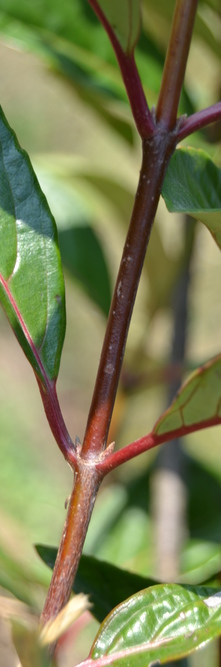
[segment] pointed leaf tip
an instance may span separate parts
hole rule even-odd
[[[28,156],[21,148],[1,109],[0,110],[0,301],[19,341],[37,376],[44,382],[46,376],[51,380],[55,380],[58,372],[65,331],[65,305],[63,276],[55,222],[38,182]]]

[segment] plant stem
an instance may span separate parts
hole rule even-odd
[[[191,433],[213,427],[221,424],[221,416],[216,415],[209,419],[200,421],[188,426],[183,425],[174,430],[159,434],[154,430],[148,434],[131,443],[119,450],[108,455],[103,461],[99,461],[96,465],[97,470],[104,475],[108,474],[109,472],[123,464],[155,447],[177,438],[183,437]]]
[[[99,461],[105,460],[104,449],[106,444],[122,363],[128,330],[148,241],[159,199],[165,171],[170,157],[174,150],[176,142],[176,134],[164,132],[161,128],[157,128],[154,137],[143,142],[143,159],[136,197],[112,302],[90,411],[83,445],[81,451],[77,453],[77,472],[75,486],[73,490],[62,538],[48,594],[42,616],[43,623],[57,615],[67,601],[70,595],[74,577],[76,573],[89,521],[98,489],[105,473],[96,467]]]
[[[89,0],[90,4],[106,31],[113,47],[121,72],[127,93],[134,119],[139,133],[142,139],[149,137],[154,133],[154,124],[152,116],[146,100],[134,58],[133,52],[129,53],[125,53],[121,47],[113,30],[104,13],[96,0]]]
[[[128,330],[150,233],[157,207],[166,167],[169,159],[175,147],[176,139],[174,134],[166,133],[158,127],[153,138],[146,140],[143,144],[143,160],[137,192],[130,225],[124,248],[109,315],[107,327],[91,406],[89,414],[85,437],[82,449],[82,458],[96,458],[105,448],[121,369]]]
[[[204,109],[200,111],[195,113],[186,119],[184,117],[182,124],[177,133],[178,141],[182,140],[194,132],[202,129],[208,125],[217,121],[221,120],[221,101],[209,107]]]
[[[104,453],[124,354],[128,331],[147,246],[158,203],[166,169],[177,142],[176,116],[197,4],[196,0],[178,0],[176,8],[168,57],[165,66],[164,75],[157,112],[157,124],[148,108],[134,60],[133,53],[127,54],[123,52],[110,25],[106,19],[96,0],[89,1],[106,29],[116,53],[137,127],[143,139],[143,158],[138,187],[131,220],[125,244],[112,302],[93,396],[83,444],[81,452],[77,451],[76,482],[73,489],[63,534],[48,594],[42,616],[43,623],[57,615],[69,598],[81,553],[96,495],[103,477],[111,468],[151,447],[167,440],[167,436],[159,436],[153,433],[121,451],[114,454]]]
[[[41,618],[42,625],[57,615],[68,601],[81,554],[86,533],[96,497],[102,477],[96,469],[79,463],[78,469],[75,475],[75,482],[69,504],[68,511],[61,541],[46,601]]]
[[[158,122],[160,121],[164,126],[170,130],[174,128],[176,123],[179,103],[189,51],[197,8],[198,0],[177,0],[173,20],[169,44],[168,46],[161,85],[156,112],[156,117]]]

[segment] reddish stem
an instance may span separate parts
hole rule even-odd
[[[179,128],[177,133],[178,141],[181,141],[194,132],[200,130],[206,126],[217,121],[221,120],[221,101],[212,106],[195,113],[189,117],[182,119],[182,123]]]
[[[38,383],[45,411],[50,426],[53,434],[58,445],[65,458],[70,464],[73,469],[76,459],[73,443],[67,430],[61,411],[56,392],[56,380],[50,380],[41,358],[39,350],[36,346],[28,329],[11,291],[7,280],[0,274],[0,281],[15,314],[15,316],[19,323],[22,332],[27,342],[34,359],[35,363],[30,360]],[[22,344],[19,338],[18,337],[20,344]]]
[[[191,433],[221,424],[221,417],[216,416],[208,420],[202,421],[198,423],[188,426],[183,425],[175,430],[167,432],[162,434],[158,434],[154,431],[143,437],[124,447],[120,450],[110,454],[102,461],[96,464],[96,469],[103,475],[107,474],[117,467],[143,453],[144,453],[157,446],[177,438],[183,437]]]
[[[47,380],[46,387],[40,380],[36,374],[36,377],[39,387],[44,408],[50,427],[60,450],[66,460],[73,469],[77,461],[77,456],[75,450],[74,444],[69,434],[64,421],[57,396],[55,382]]]
[[[161,122],[155,123],[147,105],[134,60],[133,53],[124,53],[111,27],[96,0],[89,0],[91,5],[104,25],[116,53],[137,127],[143,139],[143,159],[139,182],[130,225],[124,249],[111,307],[93,396],[84,441],[81,452],[77,452],[77,473],[76,482],[70,501],[68,513],[48,595],[42,617],[43,622],[55,616],[69,598],[74,577],[76,572],[96,494],[103,476],[110,470],[133,457],[171,438],[171,433],[160,435],[152,433],[114,454],[104,453],[118,384],[131,316],[150,234],[159,199],[165,173],[170,158],[176,146],[178,129],[176,119],[180,93],[183,81],[197,4],[197,0],[177,0],[176,9],[168,55],[166,60],[163,79],[157,111],[157,119]],[[194,427],[183,427],[173,432],[172,437],[176,437],[210,425],[220,423],[220,419],[216,418],[208,424],[202,422]]]
[[[43,624],[57,615],[68,601],[82,551],[84,541],[95,500],[101,480],[103,476],[97,471],[95,467],[91,468],[86,464],[82,464],[79,459],[72,495],[69,504],[68,511],[61,541],[47,597],[41,619]],[[51,647],[53,652],[55,647]]]
[[[197,9],[198,0],[177,0],[173,20],[171,33],[165,63],[161,86],[158,101],[156,112],[156,117],[168,130],[172,130],[175,126],[177,118],[180,96],[183,84],[186,66],[192,35],[195,17]]]
[[[78,453],[76,482],[69,505],[69,509],[57,558],[42,618],[43,622],[55,616],[69,598],[74,577],[76,572],[96,494],[104,474],[96,466],[109,455],[107,450],[106,457],[103,451],[107,440],[110,421],[114,404],[127,336],[130,321],[147,245],[158,202],[167,164],[176,144],[176,134],[166,133],[158,127],[152,139],[146,140],[143,145],[143,160],[135,202],[112,302],[90,411],[82,450]]]
[[[106,31],[113,47],[120,68],[130,104],[133,116],[139,133],[142,139],[150,137],[154,131],[154,122],[146,100],[134,58],[133,52],[127,53],[124,52],[113,30],[104,13],[96,0],[89,0],[90,4]]]
[[[129,325],[149,238],[160,195],[165,172],[169,159],[174,150],[176,142],[176,135],[168,133],[158,127],[153,138],[146,140],[143,144],[143,159],[138,187],[130,225],[124,248],[118,276],[110,310],[108,321],[92,402],[89,414],[85,437],[82,449],[82,457],[89,459],[96,458],[105,448],[121,369]]]

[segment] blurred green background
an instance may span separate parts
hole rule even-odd
[[[0,100],[8,121],[16,132],[20,143],[28,152],[58,224],[66,287],[67,329],[58,384],[58,393],[65,420],[72,437],[83,438],[105,327],[109,303],[132,206],[140,167],[141,149],[112,51],[104,32],[85,1],[0,0]],[[32,371],[1,311],[0,316],[0,425],[0,582],[3,594],[8,591],[40,611],[51,574],[36,555],[32,545],[38,542],[58,546],[65,517],[65,500],[71,489],[72,475],[55,444],[47,424]],[[185,230],[193,222],[169,213],[161,201],[148,251],[130,330],[123,371],[109,438],[120,447],[149,432],[168,402],[174,315],[172,302],[184,256]],[[101,488],[84,551],[146,575],[157,577],[156,537],[153,523],[154,493],[153,474],[156,452],[152,451],[111,474]],[[178,556],[179,577],[176,571],[173,578],[195,584],[221,571],[220,548],[221,473],[220,427],[190,435],[184,441],[185,473],[180,479],[184,492],[183,531]],[[185,356],[181,376],[220,352],[221,311],[220,306],[220,253],[207,230],[198,223],[191,257]],[[200,2],[179,113],[189,113],[218,101],[220,94],[221,16],[219,0]],[[143,28],[137,51],[137,62],[150,107],[156,103],[174,2],[143,0]],[[218,124],[201,134],[191,136],[186,144],[202,147],[220,164],[220,128]],[[78,636],[76,649],[64,649],[61,660],[62,667],[67,667],[85,657],[94,633],[95,622],[85,630],[89,639]],[[216,664],[216,646],[211,656],[192,657],[188,665]]]

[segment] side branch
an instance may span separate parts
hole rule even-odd
[[[183,425],[178,429],[161,434],[153,431],[147,435],[122,448],[122,449],[113,453],[106,457],[104,461],[97,463],[96,468],[102,475],[106,475],[114,469],[141,454],[144,453],[157,446],[178,438],[183,437],[191,433],[214,426],[221,425],[221,417],[216,416],[208,420],[202,421],[192,425],[188,426]]]
[[[156,112],[157,121],[162,123],[168,130],[172,130],[175,126],[177,117],[179,102],[184,79],[185,72],[189,51],[197,8],[198,0],[177,0],[173,20],[172,29],[165,62],[160,92]]]
[[[221,101],[213,105],[200,111],[195,113],[187,118],[184,119],[177,132],[178,141],[181,141],[187,137],[191,134],[202,129],[208,125],[220,120],[221,120]]]
[[[133,53],[125,53],[121,47],[111,26],[101,8],[96,0],[89,0],[90,4],[103,26],[108,35],[115,53],[119,65],[126,90],[134,119],[138,131],[142,139],[150,137],[154,131],[154,122],[144,94],[143,88],[140,80]]]

